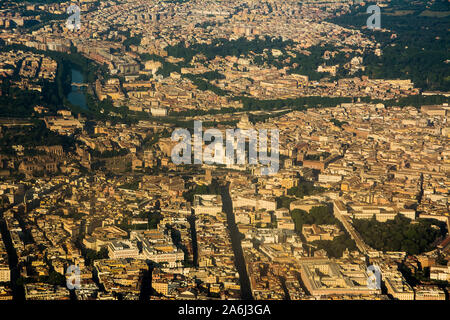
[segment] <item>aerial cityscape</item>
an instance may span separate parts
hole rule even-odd
[[[0,13],[0,301],[47,300],[254,300],[450,300],[450,1],[444,0],[81,0],[1,0]],[[246,308],[234,314],[268,313],[268,309]],[[178,314],[190,314],[188,303]]]

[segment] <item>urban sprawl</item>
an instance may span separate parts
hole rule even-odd
[[[202,0],[180,1],[133,0],[82,1],[72,2],[5,1],[0,7],[0,98],[6,105],[0,104],[0,300],[24,299],[29,300],[182,300],[238,299],[275,300],[359,299],[376,300],[449,300],[450,285],[450,137],[448,93],[420,89],[411,79],[371,78],[365,74],[365,54],[382,57],[384,52],[365,25],[351,29],[328,21],[334,17],[350,13],[356,6],[379,5],[382,11],[389,8],[391,1],[300,1]],[[227,129],[278,131],[279,135],[279,170],[268,175],[261,174],[262,163],[199,164],[194,162],[175,164],[171,156],[178,141],[171,136],[176,128],[192,130],[194,121],[202,121],[204,129],[217,128],[225,138]],[[73,3],[80,7],[81,30],[67,29],[67,9]],[[369,266],[378,266],[382,287],[368,286]],[[443,98],[439,103],[402,104],[398,102],[435,96]],[[72,266],[77,266],[79,285],[72,290],[66,284],[74,277],[66,271]],[[23,95],[25,115],[17,115],[13,100]],[[397,33],[382,26],[381,30],[370,31],[395,39]]]

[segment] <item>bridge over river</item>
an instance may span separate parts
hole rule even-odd
[[[87,87],[88,85],[88,83],[80,83],[72,82],[71,84],[72,86],[83,87]]]

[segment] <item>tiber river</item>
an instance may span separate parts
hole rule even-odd
[[[84,109],[87,109],[86,99],[84,91],[84,87],[80,87],[72,85],[70,93],[67,96],[67,98],[71,104],[78,106]],[[84,79],[82,73],[78,70],[73,68],[71,69],[72,79],[72,83],[84,83]]]

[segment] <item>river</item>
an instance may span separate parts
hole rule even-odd
[[[87,109],[86,97],[82,87],[72,85],[71,90],[67,96],[67,98],[71,104],[75,105],[84,109]],[[72,83],[84,83],[84,78],[82,74],[79,70],[73,68],[71,69],[72,79]]]

